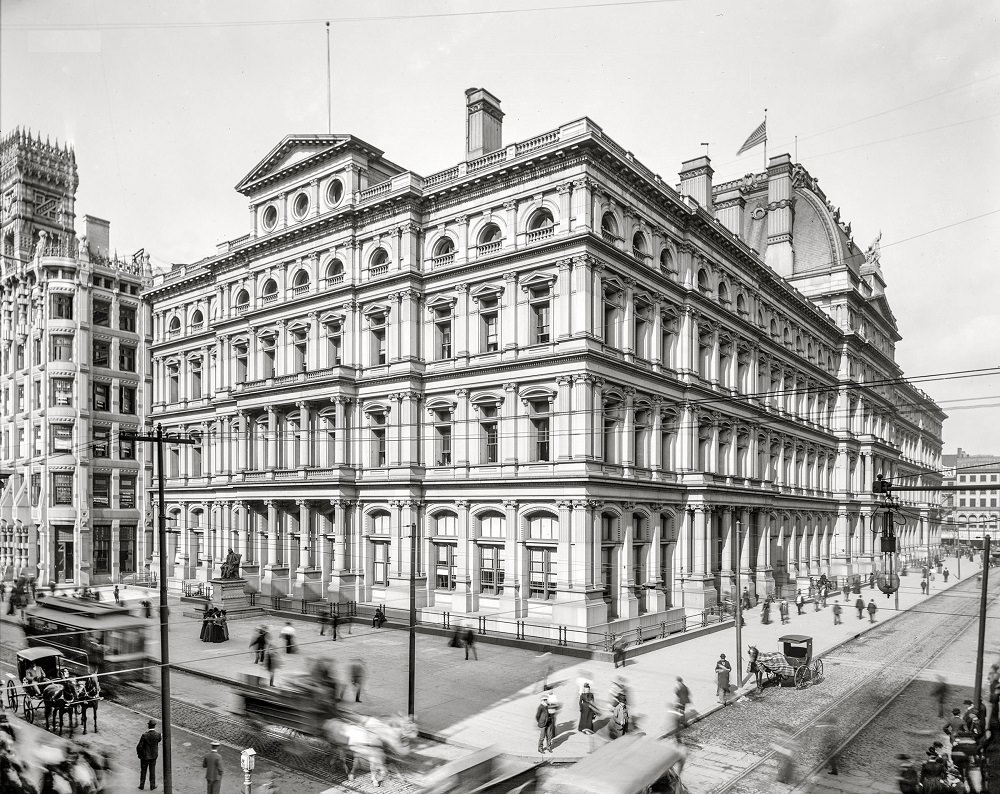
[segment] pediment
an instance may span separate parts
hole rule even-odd
[[[262,159],[253,168],[235,187],[238,192],[249,195],[259,187],[281,177],[323,160],[332,155],[339,155],[349,145],[362,151],[370,157],[378,159],[382,155],[381,151],[350,135],[342,134],[301,134],[287,136]]]

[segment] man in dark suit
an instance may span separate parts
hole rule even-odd
[[[218,740],[211,742],[211,751],[203,758],[203,766],[206,770],[207,794],[219,794],[223,775],[223,768],[220,755],[218,751],[220,746]]]
[[[159,744],[162,739],[161,734],[156,729],[157,721],[149,720],[147,730],[141,736],[136,748],[137,755],[140,761],[140,781],[138,786],[140,790],[144,788],[147,772],[149,772],[150,790],[156,790],[155,770],[159,749]]]

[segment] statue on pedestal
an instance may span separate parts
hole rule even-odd
[[[222,564],[220,578],[223,579],[235,579],[239,578],[239,570],[242,555],[235,553],[230,547],[225,562]]]

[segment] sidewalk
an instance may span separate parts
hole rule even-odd
[[[577,733],[578,678],[590,679],[599,706],[607,713],[610,684],[618,675],[624,677],[631,692],[630,712],[638,728],[649,733],[662,733],[678,674],[690,688],[693,709],[702,715],[720,708],[715,697],[714,664],[722,652],[732,664],[731,682],[736,683],[737,655],[741,654],[746,674],[746,646],[755,645],[762,650],[779,650],[778,638],[787,633],[811,635],[816,657],[875,626],[866,615],[858,621],[852,594],[842,614],[842,625],[833,626],[832,606],[838,594],[832,594],[825,609],[815,611],[810,601],[801,617],[790,603],[790,623],[782,626],[775,606],[770,626],[760,625],[760,606],[747,611],[741,649],[736,648],[734,628],[703,635],[629,659],[625,668],[617,670],[609,663],[559,655],[553,645],[551,683],[562,706],[553,757],[567,760],[585,755],[605,739]],[[537,756],[537,731],[533,716],[541,693],[542,661],[530,650],[478,642],[479,661],[465,661],[463,649],[449,648],[445,637],[416,634],[416,712],[421,729],[455,745],[477,748],[492,745],[515,755]],[[316,622],[293,620],[299,653],[280,653],[282,665],[275,680],[278,685],[291,674],[306,671],[309,660],[321,656],[342,670],[353,658],[363,659],[369,673],[360,708],[370,714],[388,714],[405,711],[407,701],[408,635],[404,627],[392,622],[378,631],[368,624],[352,623],[350,635],[342,622],[338,642],[321,636]],[[226,713],[236,709],[236,699],[224,682],[239,680],[242,674],[267,676],[262,665],[255,665],[248,646],[259,625],[266,624],[276,647],[283,621],[271,618],[230,622],[230,642],[214,644],[199,641],[200,621],[183,615],[193,606],[171,598],[170,660],[173,668],[216,679],[173,676],[172,695]],[[946,585],[938,574],[928,597],[921,594],[919,570],[901,578],[900,611],[910,610],[934,595],[968,581],[979,573],[979,565],[962,561],[963,579],[956,581],[954,557],[944,561],[953,574]],[[878,624],[895,616],[894,599],[865,586],[861,594],[865,601],[875,598]],[[150,597],[145,589],[130,587],[119,592],[130,603]],[[159,657],[159,636],[151,619],[148,649],[155,658]]]

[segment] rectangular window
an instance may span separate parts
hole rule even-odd
[[[456,589],[456,577],[455,546],[448,544],[435,544],[436,558],[436,589],[450,591]]]
[[[65,294],[52,294],[51,317],[55,319],[73,320],[73,295]]]
[[[498,462],[499,457],[497,407],[493,405],[481,405],[480,410],[482,417],[480,424],[482,449],[482,462],[486,464],[494,464]]]
[[[548,414],[549,407],[547,402],[538,401],[529,404],[532,439],[533,460],[542,462],[550,460],[550,420]]]
[[[135,459],[135,440],[132,436],[120,432],[118,441],[119,445],[118,455],[119,459],[126,460],[131,460]]]
[[[39,457],[42,455],[42,430],[41,425],[34,425],[33,432],[33,457]]]
[[[482,300],[480,303],[480,312],[482,327],[482,348],[484,352],[497,352],[499,348],[498,317],[498,302],[495,300]]]
[[[133,333],[137,330],[136,317],[136,309],[132,307],[121,306],[119,310],[119,324],[120,330]]]
[[[98,340],[94,339],[92,347],[93,354],[92,361],[93,366],[104,367],[108,367],[110,360],[110,342],[106,340]]]
[[[436,465],[440,466],[451,465],[452,461],[452,436],[451,413],[446,410],[435,411],[435,447]]]
[[[435,313],[436,357],[439,360],[452,358],[452,331],[451,310],[450,307],[437,309]]]
[[[124,509],[134,509],[136,506],[136,475],[122,475],[119,477],[119,508]]]
[[[550,309],[550,295],[548,287],[531,290],[529,303],[532,320],[531,327],[531,343],[546,343],[550,341],[551,322]]]
[[[98,411],[110,411],[110,384],[102,383],[95,383],[93,386],[93,410]]]
[[[614,566],[613,562],[614,554],[614,547],[602,547],[601,554],[601,580],[603,595],[603,600],[607,603],[612,602],[612,589]]]
[[[480,557],[480,592],[485,595],[499,596],[503,594],[504,586],[504,546],[484,545],[479,547]]]
[[[73,486],[74,473],[53,473],[52,477],[53,485],[53,505],[72,505],[74,489]]]
[[[111,525],[95,525],[93,528],[93,562],[95,574],[110,574],[111,570]]]
[[[341,326],[338,322],[326,325],[327,352],[328,358],[328,367],[339,366],[342,364],[342,337]]]
[[[539,599],[550,599],[555,597],[555,571],[554,550],[546,548],[529,548],[529,597]]]
[[[132,386],[120,386],[120,398],[119,411],[123,414],[130,414],[134,415],[136,412],[136,388]]]
[[[135,573],[136,569],[135,555],[136,545],[136,533],[137,529],[135,525],[121,525],[119,531],[119,574]]]
[[[110,428],[106,427],[94,427],[93,432],[93,438],[92,455],[96,458],[105,458],[110,457]]]
[[[199,359],[191,362],[189,372],[189,383],[190,399],[195,400],[201,399],[203,395],[202,390],[202,361]]]
[[[33,507],[37,507],[40,501],[41,481],[41,473],[32,473],[30,481],[30,494],[31,504]]]
[[[39,410],[41,407],[41,380],[32,381],[32,405],[35,410]]]
[[[52,454],[61,453],[73,452],[73,435],[74,426],[71,424],[52,424],[50,442],[51,450]]]
[[[261,340],[260,344],[261,362],[261,368],[260,377],[265,379],[275,377],[276,353],[276,342],[274,338],[266,338]]]
[[[382,542],[372,542],[373,560],[373,585],[388,586],[389,582],[389,552],[390,544]]]
[[[111,304],[106,301],[96,299],[93,301],[92,316],[92,324],[96,326],[110,327],[111,313]]]
[[[16,369],[20,370],[25,368],[25,349],[23,345],[19,344],[16,349]]]
[[[50,338],[51,352],[53,361],[73,361],[73,343],[74,337],[65,335],[52,335]]]
[[[52,378],[51,382],[52,386],[52,391],[50,401],[50,405],[54,407],[68,407],[73,405],[73,380],[65,378]]]
[[[111,478],[110,474],[102,473],[103,474],[94,473],[92,479],[92,500],[95,508],[110,508],[111,504]]]
[[[37,365],[42,363],[42,341],[41,337],[37,337],[33,340],[32,345],[33,365]]]
[[[136,372],[136,348],[133,346],[120,344],[119,349],[119,369],[126,372]]]
[[[236,368],[235,375],[235,382],[241,384],[246,382],[248,369],[248,352],[246,347],[237,346],[235,349],[235,364]]]
[[[387,350],[386,317],[383,315],[374,315],[369,319],[370,327],[371,351],[371,364],[374,366],[385,365],[387,362]]]

